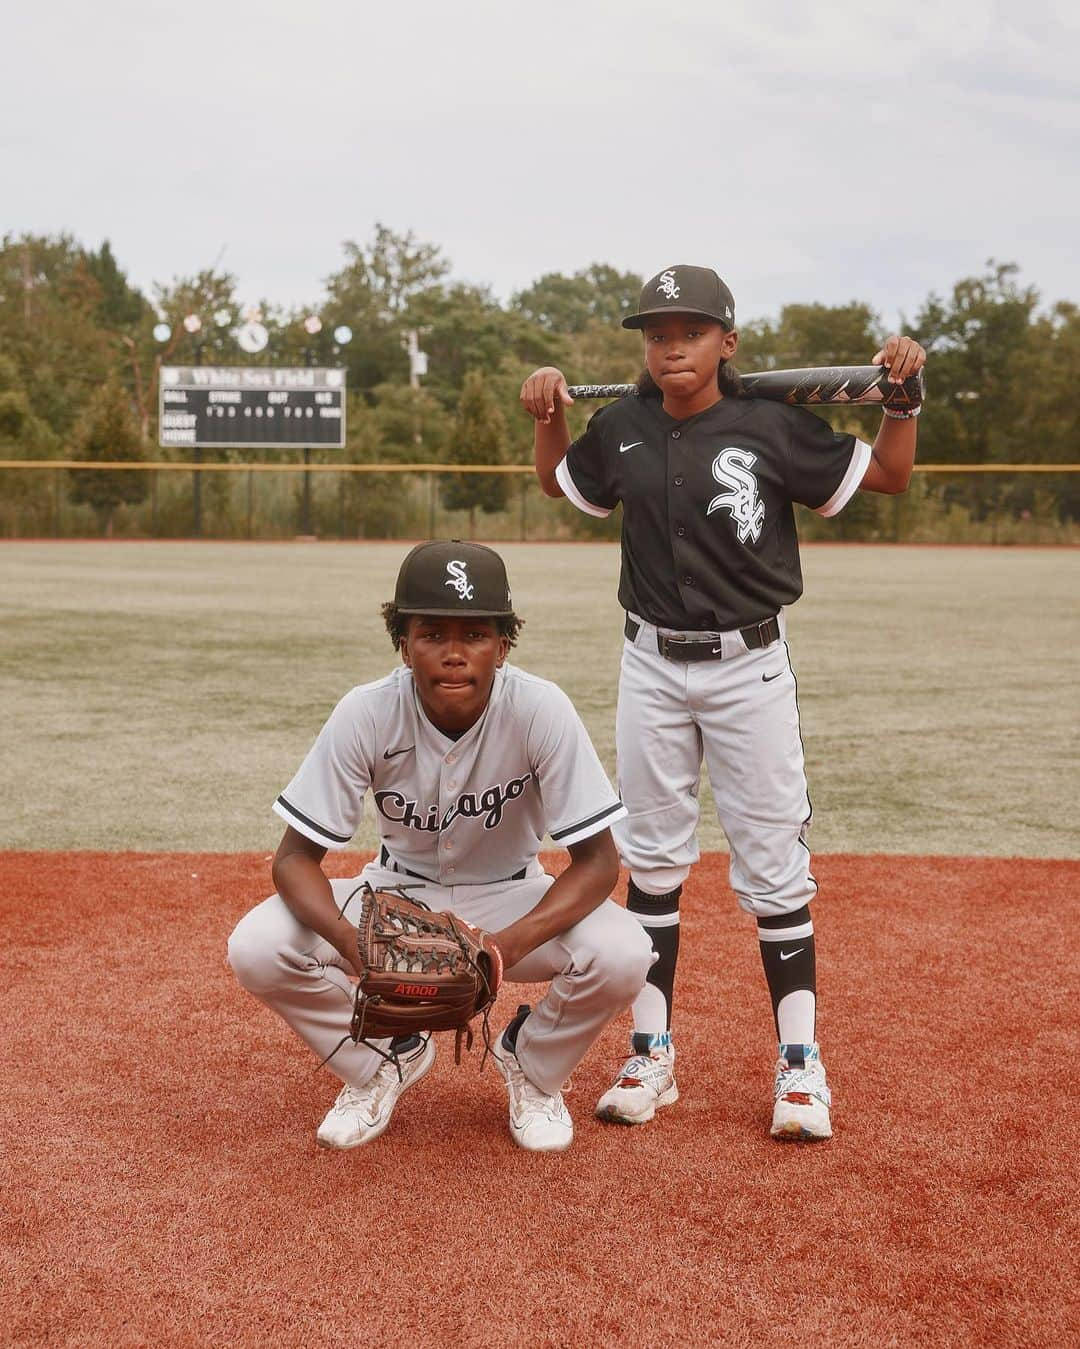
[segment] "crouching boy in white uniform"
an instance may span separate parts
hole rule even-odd
[[[243,917],[229,940],[229,959],[240,983],[283,1018],[322,1060],[347,1036],[353,1005],[360,894],[338,909],[362,879],[377,889],[407,884],[413,897],[494,933],[509,982],[551,982],[535,1008],[520,1007],[495,1045],[494,1057],[509,1089],[509,1128],[516,1144],[534,1151],[560,1151],[570,1146],[574,1128],[559,1089],[609,1021],[639,994],[654,956],[642,926],[611,900],[619,865],[609,826],[626,814],[569,699],[556,685],[505,664],[521,624],[514,613],[502,558],[488,547],[454,541],[423,543],[409,553],[399,572],[394,603],[382,606],[387,628],[404,664],[384,679],[352,689],[338,703],[297,773],[273,806],[287,825],[272,866],[277,892]],[[317,1142],[331,1148],[355,1148],[384,1132],[400,1095],[426,1075],[436,1058],[433,1039],[419,1036],[393,1043],[403,1074],[369,1047],[346,1040],[327,1065],[345,1084],[317,1132]],[[358,828],[369,789],[377,812],[381,851],[356,880],[329,880],[320,866],[327,849],[344,849]],[[570,865],[556,880],[545,873],[536,855],[546,834],[570,852]]]

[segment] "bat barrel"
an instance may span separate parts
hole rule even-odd
[[[743,396],[758,397],[800,405],[829,404],[880,405],[894,407],[909,407],[921,403],[925,390],[922,371],[897,386],[888,382],[888,373],[884,366],[865,365],[765,371],[742,375]]]

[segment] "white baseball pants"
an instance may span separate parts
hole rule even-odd
[[[517,1037],[517,1055],[529,1080],[549,1095],[557,1092],[609,1021],[625,1009],[641,990],[654,957],[648,936],[626,911],[609,898],[577,924],[530,953],[505,973],[508,982],[531,983],[551,980],[545,996],[536,1004]],[[229,961],[240,983],[280,1016],[323,1060],[348,1033],[355,987],[336,948],[297,921],[276,893],[252,909],[238,924],[228,942]],[[338,906],[365,880],[375,889],[417,885],[410,893],[437,911],[449,910],[476,926],[496,932],[535,908],[554,880],[546,874],[485,886],[446,887],[415,881],[372,863],[356,878],[331,881]],[[326,1066],[345,1083],[362,1088],[383,1061],[374,1051],[347,1039]],[[361,899],[357,892],[345,910],[350,921],[357,923]]]
[[[816,893],[805,836],[810,814],[794,678],[780,614],[781,639],[766,648],[748,651],[738,632],[715,634],[722,659],[679,663],[667,660],[657,651],[655,626],[642,622],[634,640],[624,643],[617,714],[618,789],[629,815],[612,827],[616,842],[638,888],[649,894],[665,894],[681,884],[700,855],[695,834],[699,816],[698,787],[703,756],[707,766],[718,815],[730,847],[730,882],[741,907],[758,918],[795,911]]]

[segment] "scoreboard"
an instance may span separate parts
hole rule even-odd
[[[164,447],[229,448],[345,447],[345,370],[324,368],[169,366],[161,368],[159,403],[159,444]]]

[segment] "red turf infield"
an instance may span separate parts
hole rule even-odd
[[[822,1034],[836,1100],[834,1141],[814,1147],[780,1146],[767,1140],[772,1045],[755,941],[723,886],[723,857],[699,866],[686,892],[679,1031],[682,1102],[641,1131],[599,1125],[589,1111],[622,1047],[623,1028],[610,1030],[579,1072],[568,1100],[578,1128],[573,1150],[547,1159],[518,1152],[507,1135],[501,1081],[474,1059],[455,1071],[445,1040],[434,1072],[403,1101],[385,1138],[351,1154],[317,1151],[312,1131],[336,1089],[280,1024],[234,984],[222,958],[230,924],[269,887],[263,856],[0,853],[5,949],[4,1160],[3,1340],[15,1344],[354,1344],[387,1341],[420,1345],[747,1344],[1045,1344],[1076,1341],[1079,1326],[1072,1265],[1073,1119],[1069,1111],[1080,863],[949,858],[817,857]]]

